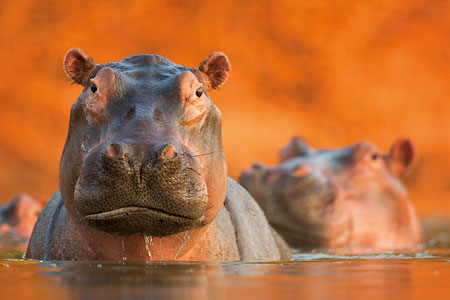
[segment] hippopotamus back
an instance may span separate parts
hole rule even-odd
[[[333,247],[336,249],[340,247],[352,247],[352,252],[394,250],[415,247],[424,240],[420,222],[408,197],[407,190],[397,176],[409,169],[415,159],[415,148],[409,139],[399,139],[392,147],[389,154],[383,155],[372,143],[362,142],[350,147],[339,149],[318,150],[310,148],[301,138],[294,138],[287,146],[280,150],[281,164],[271,167],[256,164],[249,170],[241,173],[240,182],[260,204],[270,222],[292,247],[299,248]]]
[[[208,93],[226,81],[230,67],[227,57],[221,53],[213,53],[195,69],[177,65],[158,55],[139,55],[126,58],[119,62],[98,65],[80,49],[72,49],[66,55],[64,62],[65,71],[71,80],[85,88],[72,107],[68,134],[60,165],[60,188],[44,209],[35,228],[25,257],[38,259],[93,260],[276,260],[290,258],[290,253],[283,241],[271,228],[264,215],[250,195],[236,183],[228,178],[221,136],[221,115]]]

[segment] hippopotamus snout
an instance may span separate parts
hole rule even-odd
[[[175,143],[160,143],[148,144],[142,143],[130,144],[113,142],[95,147],[88,153],[83,165],[80,177],[75,188],[75,206],[83,221],[104,231],[120,234],[141,233],[145,232],[155,236],[172,234],[202,223],[207,206],[207,187],[201,175],[200,164],[194,155],[187,148]],[[148,218],[141,219],[146,214],[152,217]],[[133,215],[140,216],[134,222]]]

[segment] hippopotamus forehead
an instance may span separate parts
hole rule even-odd
[[[102,65],[102,67],[109,67],[115,70],[133,80],[139,85],[154,86],[160,85],[165,82],[179,76],[182,72],[191,70],[191,68],[175,64],[162,56],[156,55],[137,55],[126,58],[119,62],[109,63]]]
[[[344,148],[332,150],[325,150],[317,151],[316,160],[316,161],[325,163],[326,164],[333,164],[338,165],[347,164],[352,162],[352,159],[353,147],[346,147]]]
[[[344,147],[346,148],[327,150],[321,150],[311,151],[308,155],[304,156],[299,156],[289,160],[283,163],[284,167],[292,171],[293,171],[300,166],[304,165],[308,165],[324,169],[335,169],[350,166],[353,161],[353,147]]]
[[[317,163],[324,162],[339,161],[346,160],[350,157],[351,157],[353,151],[353,147],[344,147],[346,148],[334,149],[324,149],[312,151],[306,156],[299,157],[295,158],[299,161],[310,162],[315,162]]]

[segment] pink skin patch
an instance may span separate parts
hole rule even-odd
[[[86,102],[88,109],[91,114],[91,116],[98,119],[102,119],[102,113],[108,104],[108,100],[110,96],[114,89],[115,77],[115,72],[111,68],[105,67],[100,70],[94,78],[89,81],[89,87],[88,98]]]
[[[177,153],[173,146],[172,145],[168,145],[164,150],[162,154],[162,157],[165,159],[172,159],[176,157],[177,157]]]
[[[180,79],[180,99],[183,106],[184,106],[185,112],[182,120],[182,124],[187,125],[194,125],[199,123],[203,118],[207,110],[206,102],[203,96],[197,97],[196,92],[199,88],[203,88],[203,85],[192,72],[186,71],[181,74]]]

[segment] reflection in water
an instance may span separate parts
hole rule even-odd
[[[83,299],[88,298],[97,299],[101,297],[113,298],[119,295],[134,298],[145,295],[157,298],[164,297],[164,298],[189,299],[197,298],[208,294],[207,274],[212,273],[220,273],[215,270],[208,269],[217,269],[217,266],[207,266],[200,264],[185,264],[133,263],[128,262],[123,264],[111,263],[66,263],[60,264],[55,270],[48,272],[44,272],[45,275],[60,278],[62,287],[65,287],[73,291],[76,296]]]

